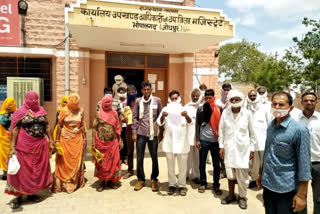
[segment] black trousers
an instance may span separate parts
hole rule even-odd
[[[287,193],[278,193],[268,190],[270,189],[264,188],[263,191],[263,195],[265,211],[266,214],[293,214],[292,202],[294,197],[296,193],[296,191],[292,191]],[[297,213],[302,214],[307,213],[306,208],[305,209]]]

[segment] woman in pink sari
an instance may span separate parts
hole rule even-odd
[[[21,206],[22,200],[22,195],[27,195],[28,200],[39,201],[39,197],[34,194],[39,191],[48,187],[52,184],[52,179],[49,160],[49,152],[54,153],[54,147],[53,140],[47,118],[47,113],[43,107],[39,105],[39,97],[37,92],[33,91],[29,91],[26,95],[24,104],[13,114],[9,134],[11,143],[10,147],[9,158],[15,154],[20,164],[20,170],[14,175],[7,174],[7,185],[5,189],[5,193],[17,196],[19,196],[11,201],[11,208],[15,209]]]
[[[103,97],[101,102],[100,111],[97,118],[95,120],[93,126],[93,133],[92,150],[97,149],[104,155],[101,166],[94,158],[95,167],[95,171],[94,176],[98,178],[101,181],[97,188],[98,193],[99,192],[103,191],[104,187],[109,186],[114,189],[117,189],[119,186],[116,182],[120,180],[122,176],[121,171],[121,165],[120,158],[119,149],[122,145],[122,142],[120,136],[121,131],[120,122],[118,117],[118,113],[112,109],[112,103],[113,99],[111,95],[106,95],[108,96]]]

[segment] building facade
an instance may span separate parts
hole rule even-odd
[[[152,84],[154,95],[160,97],[165,105],[167,99],[167,95],[170,90],[175,89],[181,92],[183,102],[188,102],[190,89],[202,82],[211,87],[218,85],[218,59],[213,55],[218,48],[218,43],[233,37],[234,33],[234,26],[220,10],[196,8],[194,0],[175,0],[157,1],[155,5],[152,0],[131,1],[111,0],[27,0],[28,6],[27,16],[21,18],[21,44],[17,46],[10,46],[0,45],[0,88],[7,84],[6,77],[38,77],[43,79],[44,88],[43,99],[43,105],[49,113],[49,121],[54,122],[57,108],[61,97],[74,91],[80,95],[81,105],[85,110],[85,119],[90,125],[93,121],[97,102],[102,98],[104,87],[112,87],[115,75],[120,74],[125,77],[125,83],[134,84],[139,90],[141,81],[149,80]]]

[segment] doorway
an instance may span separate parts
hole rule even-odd
[[[141,84],[144,80],[144,69],[130,69],[112,68],[108,68],[108,79],[107,77],[108,82],[107,83],[108,87],[112,88],[113,84],[115,83],[114,78],[116,75],[120,75],[124,78],[124,82],[128,85],[133,85],[136,87],[138,95],[138,97],[141,97],[142,95],[141,88]]]

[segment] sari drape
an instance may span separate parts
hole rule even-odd
[[[7,177],[8,185],[14,189],[9,188],[5,190],[6,193],[16,195],[16,196],[24,194],[34,194],[43,189],[49,187],[52,183],[52,179],[49,161],[49,145],[47,137],[40,138],[32,137],[21,127],[18,136],[16,144],[16,154],[21,167],[20,168],[17,174],[13,175],[8,174]]]

